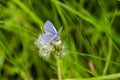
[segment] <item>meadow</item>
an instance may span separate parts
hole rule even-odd
[[[0,80],[120,80],[120,0],[0,0]],[[43,54],[35,44],[35,41],[38,39],[39,35],[44,33],[44,24],[48,19],[55,27],[57,31],[62,27],[64,27],[60,33],[60,37],[61,43],[60,48],[61,55],[56,58],[56,53],[53,51],[50,52],[50,56],[46,59],[40,54]],[[39,47],[43,47],[43,45]]]

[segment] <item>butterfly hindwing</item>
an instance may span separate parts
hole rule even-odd
[[[54,36],[54,35],[49,33],[45,33],[41,35],[41,40],[47,43],[49,43]]]

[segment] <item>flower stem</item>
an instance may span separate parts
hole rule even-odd
[[[58,76],[58,80],[62,80],[61,72],[60,67],[59,56],[58,55],[56,56],[57,64]]]

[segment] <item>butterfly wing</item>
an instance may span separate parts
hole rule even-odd
[[[47,20],[44,26],[44,30],[46,33],[50,33],[55,35],[57,32],[53,24],[48,20]]]
[[[54,35],[49,33],[45,33],[41,35],[41,40],[47,43],[49,43],[54,36]]]
[[[58,32],[56,30],[53,24],[48,20],[48,22],[47,20],[44,26],[44,29],[45,33],[41,35],[41,40],[47,43],[48,43],[51,42],[49,43],[56,42],[58,40],[60,40],[60,36]],[[59,33],[61,30],[60,28],[60,30]]]

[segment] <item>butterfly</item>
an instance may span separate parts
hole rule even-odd
[[[45,42],[46,43],[54,43],[60,40],[60,33],[62,29],[62,26],[58,32],[57,31],[52,23],[48,20],[45,22],[44,29],[44,31],[45,33],[41,35],[41,40]]]

